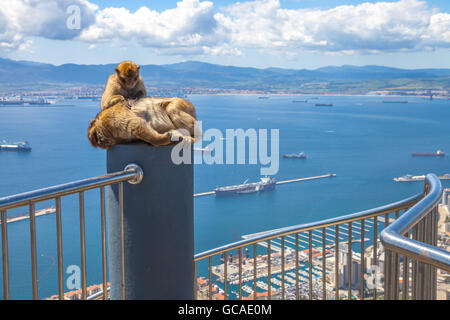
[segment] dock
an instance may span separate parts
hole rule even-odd
[[[328,174],[317,176],[309,177],[294,179],[287,180],[281,181],[276,182],[276,186],[277,185],[292,183],[304,181],[320,179],[331,177],[335,177],[336,175],[337,174],[329,173]],[[194,194],[194,197],[198,197],[210,195],[214,195],[216,193],[213,191],[209,191],[211,192],[207,192]]]

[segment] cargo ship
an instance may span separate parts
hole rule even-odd
[[[6,141],[2,141],[0,144],[0,151],[31,151],[32,148],[31,147],[29,143],[30,142],[24,141],[26,142],[21,142],[7,143]]]
[[[216,196],[225,196],[239,194],[243,194],[252,193],[269,190],[273,190],[276,185],[276,179],[269,177],[263,177],[260,182],[246,183],[247,179],[243,184],[223,187],[219,187],[213,190]]]
[[[408,174],[401,177],[399,177],[393,178],[394,181],[399,182],[408,182],[421,181],[425,180],[425,175],[416,176],[410,175],[412,174]]]
[[[283,154],[283,158],[291,158],[302,159],[306,159],[307,157],[305,152],[301,152],[297,154]]]
[[[291,102],[296,103],[306,103],[309,101],[307,100],[294,100]]]
[[[315,104],[316,107],[332,107],[333,105],[334,104],[319,103]]]
[[[443,151],[439,150],[438,150],[434,153],[412,153],[412,156],[429,156],[440,157],[445,156],[445,153]]]
[[[408,174],[407,175],[400,177],[393,178],[394,181],[399,182],[410,182],[421,181],[425,180],[426,176],[425,175],[415,176]],[[450,173],[449,175],[448,173],[437,177],[441,180],[450,180]]]
[[[408,101],[404,100],[385,100],[381,102],[385,103],[408,103]]]

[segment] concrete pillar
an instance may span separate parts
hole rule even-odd
[[[123,186],[125,274],[125,285],[126,299],[168,299],[173,300],[194,299],[194,283],[193,182],[193,163],[176,165],[171,160],[172,146],[154,147],[144,143],[133,143],[124,145],[118,145],[107,151],[107,173],[120,171],[130,163],[136,163],[143,169],[144,177],[141,183],[135,185],[124,182]],[[111,299],[122,299],[121,272],[121,254],[119,185],[107,187],[107,201],[108,243],[110,294]]]

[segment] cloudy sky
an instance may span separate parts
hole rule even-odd
[[[188,0],[173,1],[161,0],[3,0],[0,9],[0,57],[60,64],[67,63],[91,64],[114,63],[130,58],[141,64],[161,64],[192,60],[237,66],[299,68],[315,68],[328,65],[383,65],[407,68],[441,67],[450,68],[450,0],[260,0],[248,1],[218,0],[214,1]]]

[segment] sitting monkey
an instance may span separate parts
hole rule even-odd
[[[139,73],[140,66],[138,66],[134,63],[130,61],[124,61],[115,68],[115,73],[109,76],[101,101],[101,111],[115,105],[120,102],[126,103],[125,102],[130,99],[138,99],[146,96],[146,91],[143,80]]]
[[[141,140],[156,146],[168,145],[176,141],[182,140],[192,143],[201,137],[201,131],[197,125],[197,120],[195,108],[189,101],[179,98],[153,98],[147,97],[136,101],[120,102],[109,108],[103,110],[92,120],[88,129],[88,136],[89,140],[93,146],[108,149],[119,143],[124,143]],[[126,103],[130,104],[130,108],[126,107]]]

